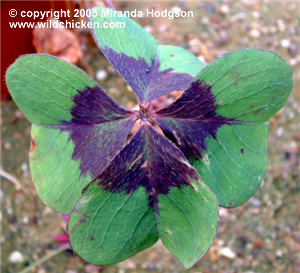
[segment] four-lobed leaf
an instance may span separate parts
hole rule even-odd
[[[206,67],[195,56],[181,48],[170,46],[159,46],[151,35],[131,19],[117,15],[115,11],[104,8],[95,8],[99,16],[90,18],[94,23],[115,22],[125,22],[125,28],[94,28],[93,34],[102,52],[136,93],[140,106],[140,111],[132,111],[122,108],[105,93],[102,88],[83,72],[62,60],[46,55],[27,55],[19,58],[7,71],[6,81],[13,98],[25,115],[32,123],[32,145],[30,155],[32,176],[39,195],[46,204],[61,213],[71,213],[68,228],[72,248],[84,259],[90,263],[101,265],[119,262],[151,246],[160,238],[165,246],[188,268],[192,266],[205,255],[215,236],[218,218],[218,206],[235,207],[247,201],[259,187],[267,167],[267,139],[269,118],[284,105],[292,89],[292,74],[287,64],[274,53],[256,49],[245,49],[231,52],[219,58]],[[154,112],[149,109],[151,101],[160,96],[180,89],[187,89],[178,100],[164,109]],[[126,145],[126,140],[134,124],[140,118],[142,126]],[[155,129],[154,122],[162,129],[163,135]]]

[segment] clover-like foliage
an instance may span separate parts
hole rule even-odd
[[[30,151],[30,160],[32,177],[39,195],[46,204],[60,213],[71,214],[68,226],[70,242],[75,252],[89,263],[100,265],[112,264],[123,260],[151,246],[160,238],[165,246],[188,268],[194,265],[208,250],[215,236],[218,219],[218,206],[235,207],[247,201],[258,189],[266,171],[268,159],[268,121],[285,103],[293,87],[292,74],[286,62],[272,52],[255,49],[241,49],[224,55],[205,67],[196,57],[183,49],[172,46],[159,46],[150,34],[129,18],[119,16],[112,10],[112,16],[103,18],[100,13],[107,8],[95,8],[100,16],[90,19],[94,22],[125,22],[126,28],[99,28],[93,30],[94,37],[105,56],[133,89],[138,98],[140,111],[132,111],[124,109],[105,93],[101,87],[76,67],[52,56],[39,54],[22,56],[7,70],[6,81],[13,98],[25,115],[32,123],[32,145]],[[179,99],[164,109],[155,112],[150,110],[151,101],[171,91],[186,89]],[[126,145],[126,140],[136,120],[141,120],[141,128]],[[153,123],[161,128],[164,135],[156,130]]]

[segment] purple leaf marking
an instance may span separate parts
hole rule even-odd
[[[78,91],[78,93],[73,99],[75,104],[71,111],[72,117],[71,124],[80,125],[91,125],[100,124],[105,122],[117,120],[126,117],[132,113],[132,111],[127,110],[118,105],[114,100],[103,91],[100,87],[97,86],[92,88],[88,87],[83,91]]]
[[[207,149],[205,142],[206,137],[211,137],[216,138],[216,131],[223,125],[232,123],[233,120],[216,115],[216,110],[218,106],[215,102],[214,96],[211,91],[211,87],[199,81],[196,81],[192,83],[190,88],[185,91],[179,99],[167,107],[155,113],[153,118],[162,129],[165,135],[178,146],[188,159],[200,159],[202,151]]]
[[[122,147],[127,136],[135,123],[136,119],[132,112],[121,107],[97,86],[92,88],[88,87],[83,91],[78,91],[78,93],[73,99],[75,104],[71,111],[72,117],[71,122],[63,121],[64,125],[57,127],[64,131],[70,132],[70,139],[75,143],[74,151],[71,157],[75,160],[80,160],[81,175],[91,173],[93,179],[101,173],[106,168]]]
[[[104,48],[103,52],[117,70],[132,88],[138,97],[140,104],[145,105],[158,97],[171,92],[185,89],[189,87],[194,77],[186,73],[173,73],[171,68],[159,72],[160,66],[159,58],[152,60],[151,66],[142,58],[138,60],[132,57],[130,57],[122,53],[118,53],[109,48]]]
[[[184,185],[191,185],[191,180],[198,180],[198,175],[196,171],[188,162],[183,154],[175,145],[149,125],[144,124],[134,136],[131,140],[116,157],[111,164],[99,177],[98,185],[104,187],[104,189],[113,192],[125,191],[128,195],[134,191],[141,185],[145,188],[149,196],[149,205],[153,207],[157,212],[158,209],[158,194],[168,194],[170,187],[175,187],[179,188]]]

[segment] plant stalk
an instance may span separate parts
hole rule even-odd
[[[46,261],[57,255],[66,250],[70,248],[69,245],[67,245],[63,247],[53,251],[50,253],[39,259],[35,262],[18,273],[27,273],[31,271],[32,269]]]

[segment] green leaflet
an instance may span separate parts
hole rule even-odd
[[[282,108],[291,92],[293,85],[293,79],[291,70],[287,63],[277,55],[271,52],[257,49],[244,49],[234,51],[226,54],[213,62],[204,69],[201,72],[196,78],[211,86],[211,90],[215,97],[215,102],[218,106],[216,113],[224,117],[247,122],[266,122],[278,111]]]
[[[49,55],[37,54],[32,55],[24,55],[17,59],[8,69],[6,75],[6,83],[14,100],[29,121],[35,124],[48,125],[61,124],[61,120],[69,121],[72,117],[70,111],[74,104],[72,97],[76,95],[78,90],[84,90],[86,86],[93,87],[97,85],[88,75],[69,63],[55,57]]]
[[[76,161],[72,159],[72,154],[74,151],[74,143],[69,140],[69,133],[60,131],[60,129],[49,128],[33,125],[32,128],[32,138],[34,142],[30,156],[30,165],[32,178],[37,191],[41,199],[50,207],[58,212],[66,214],[70,213],[75,203],[80,197],[82,189],[92,180],[90,174],[84,176],[80,176],[80,161]]]
[[[159,54],[160,66],[159,70],[162,71],[169,69],[172,69],[171,73],[187,73],[194,77],[206,66],[199,59],[188,51],[182,48],[174,46],[164,45],[159,45]]]
[[[74,209],[71,215],[68,226],[70,242],[73,249],[77,253],[85,260],[90,263],[100,265],[107,265],[116,263],[124,260],[153,245],[158,240],[158,235],[155,226],[154,216],[152,208],[148,206],[148,198],[143,187],[140,187],[130,195],[123,193],[113,193],[105,191],[94,183],[88,187]]]
[[[138,24],[133,20],[127,17],[118,15],[118,12],[108,8],[102,7],[96,7],[92,9],[97,11],[98,16],[96,17],[91,16],[90,19],[93,23],[99,23],[99,27],[93,28],[93,32],[96,40],[100,49],[104,49],[109,48],[113,49],[116,53],[122,53],[137,60],[142,58],[149,64],[151,64],[152,60],[155,59],[158,46],[151,34],[146,31]],[[102,27],[104,23],[112,23],[119,24],[119,27]],[[121,27],[120,23],[125,25],[125,27]]]
[[[262,181],[266,171],[268,163],[268,124],[241,125],[225,125],[217,131],[217,139],[209,138],[206,140],[207,150],[204,154],[204,158],[200,160],[196,161],[192,164],[198,171],[208,187],[215,193],[221,206],[228,207],[235,207],[240,205],[247,201],[258,189]]]
[[[218,218],[218,206],[214,194],[201,182],[193,187],[185,186],[181,188],[172,188],[168,195],[159,195],[159,214],[157,217],[159,235],[164,244],[179,260],[186,268],[190,268],[204,256],[213,242],[216,233]]]

